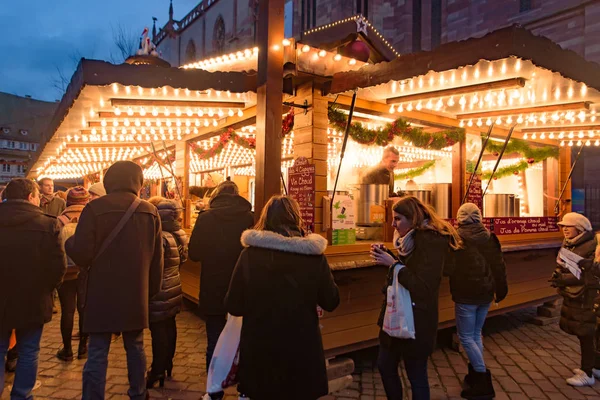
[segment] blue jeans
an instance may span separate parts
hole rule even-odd
[[[428,379],[427,363],[428,361],[427,357],[421,358],[408,358],[404,357],[398,352],[380,345],[377,363],[384,387],[388,400],[403,400],[403,390],[402,385],[398,371],[400,361],[403,360],[406,372],[411,385],[413,400],[430,400],[430,389]]]
[[[103,400],[105,395],[105,391],[108,362],[108,357],[111,341],[111,333],[90,333],[89,337],[88,358],[83,371],[83,388],[82,399],[87,400]],[[146,365],[146,359],[144,351],[143,334],[143,329],[138,331],[122,332],[123,341],[126,352],[129,383],[130,387],[127,393],[131,399],[145,399],[146,395],[146,381],[145,377]]]
[[[27,329],[16,329],[16,336],[17,342],[16,347],[19,354],[15,373],[15,377],[11,394],[11,400],[18,399],[33,399],[32,390],[36,382],[41,338],[43,329],[43,325],[39,327]],[[0,396],[4,388],[4,364],[9,343],[11,330],[0,333],[0,359],[3,363],[0,367]]]
[[[491,304],[477,305],[463,304],[455,303],[455,313],[457,332],[460,341],[475,372],[486,372],[486,368],[483,354],[482,329]]]

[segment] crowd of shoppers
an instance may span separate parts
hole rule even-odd
[[[340,303],[339,291],[326,258],[327,239],[305,232],[298,204],[288,196],[273,196],[264,207],[255,225],[251,204],[239,194],[239,189],[231,180],[219,184],[212,193],[206,209],[200,212],[189,241],[181,225],[182,206],[178,201],[157,196],[145,201],[138,197],[144,181],[141,167],[133,162],[119,161],[108,168],[103,181],[87,188],[76,186],[65,192],[66,202],[55,194],[52,180],[13,179],[2,193],[0,208],[0,251],[4,258],[0,272],[0,356],[15,373],[10,399],[30,399],[34,390],[43,326],[52,319],[53,291],[58,290],[61,312],[62,347],[55,356],[66,363],[75,359],[72,343],[75,310],[79,316],[77,359],[87,359],[83,372],[83,399],[104,399],[111,335],[120,332],[126,349],[130,399],[148,399],[148,390],[172,375],[177,336],[176,317],[182,307],[181,265],[189,258],[202,264],[198,312],[205,321],[207,338],[206,363],[207,371],[228,315],[244,317],[239,350],[238,392],[254,400],[280,399],[283,392],[290,400],[314,400],[329,393],[317,308],[332,312]],[[438,323],[438,294],[443,275],[449,276],[458,337],[469,361],[461,395],[465,399],[492,399],[495,395],[491,374],[485,363],[482,330],[490,307],[507,297],[508,287],[501,246],[497,237],[485,227],[481,212],[475,204],[463,204],[456,215],[456,228],[415,197],[406,196],[393,205],[394,251],[377,244],[371,247],[371,257],[380,265],[387,266],[380,317],[379,352],[377,363],[388,399],[403,399],[403,389],[398,368],[402,361],[411,385],[413,399],[429,399],[428,358],[435,348]],[[597,324],[600,283],[600,245],[588,219],[578,213],[567,213],[560,222],[565,239],[551,281],[563,298],[560,328],[578,338],[581,345],[581,365],[566,382],[574,386],[591,386],[600,375],[600,331]],[[397,283],[409,293],[414,326],[411,338],[392,335],[383,325],[393,303],[388,295]],[[147,370],[142,331],[149,327],[152,338],[152,364]],[[4,386],[4,370],[0,370],[0,394]],[[211,399],[223,399],[224,392],[210,394]],[[17,338],[15,348],[9,351],[12,334]]]

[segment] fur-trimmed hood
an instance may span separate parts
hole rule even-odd
[[[322,255],[327,247],[327,240],[318,234],[310,234],[304,237],[287,237],[271,231],[261,231],[252,229],[244,231],[241,237],[241,242],[244,247],[257,247],[264,248],[286,252],[308,255]]]
[[[595,263],[600,264],[600,232],[598,235],[597,233],[595,237],[596,245],[594,261]]]

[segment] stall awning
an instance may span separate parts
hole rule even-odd
[[[134,158],[149,152],[150,143],[160,143],[165,148],[205,127],[211,126],[217,128],[229,117],[242,115],[247,108],[256,105],[256,75],[237,72],[210,72],[202,70],[189,70],[149,65],[115,65],[102,61],[82,59],[43,138],[45,146],[34,161],[29,176],[34,177],[45,175],[57,178],[80,177],[102,169],[116,160]]]

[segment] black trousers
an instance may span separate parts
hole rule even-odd
[[[598,325],[594,336],[582,336],[578,337],[580,342],[581,354],[581,369],[589,375],[587,376],[592,376],[592,369],[600,369],[600,328]]]
[[[215,350],[218,339],[226,324],[226,315],[208,315],[205,320],[206,324],[207,343],[206,360],[206,370],[208,371],[213,354]]]
[[[175,354],[176,348],[177,332],[175,316],[156,322],[151,322],[149,326],[151,331],[153,360],[152,362],[151,369],[152,373],[159,375],[164,374],[166,370],[171,370],[173,365],[173,359]]]
[[[64,281],[58,289],[59,300],[61,307],[61,317],[60,326],[62,339],[64,348],[68,350],[72,350],[72,335],[74,323],[74,318],[75,310],[77,310],[79,317],[78,323],[79,327],[80,337],[84,337],[88,335],[83,334],[83,320],[84,316],[82,291],[84,288],[82,287],[83,283],[79,281],[79,278],[74,280]]]

